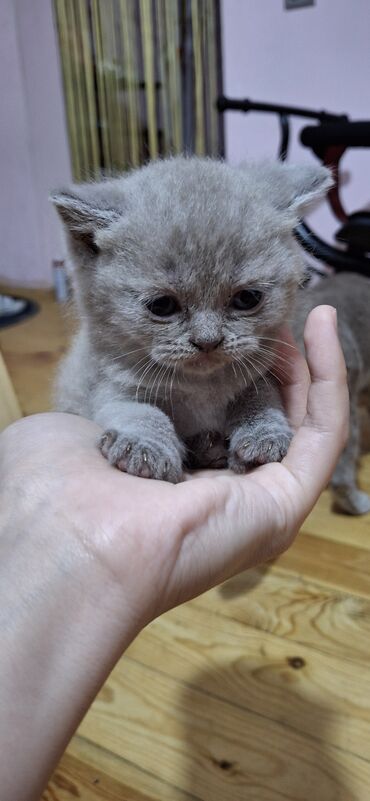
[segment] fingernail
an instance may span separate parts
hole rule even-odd
[[[333,321],[335,326],[336,332],[338,327],[337,322],[337,312],[336,308],[333,308]]]

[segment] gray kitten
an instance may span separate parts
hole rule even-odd
[[[238,474],[265,462],[280,460],[286,453],[292,435],[273,375],[274,349],[280,326],[287,319],[295,318],[295,334],[300,337],[308,310],[321,302],[333,302],[343,314],[343,336],[352,390],[352,436],[332,480],[338,504],[349,513],[362,513],[370,509],[369,498],[356,488],[355,471],[357,448],[356,395],[369,373],[369,353],[362,329],[370,302],[370,283],[366,279],[338,277],[313,290],[297,291],[303,272],[301,255],[292,233],[303,208],[323,195],[331,184],[330,172],[317,166],[294,167],[276,164],[246,165],[241,169],[213,160],[179,157],[150,164],[123,177],[101,183],[81,185],[54,194],[52,198],[65,224],[73,265],[73,278],[80,328],[59,371],[56,390],[57,408],[94,419],[105,431],[100,442],[101,451],[110,463],[131,474],[176,482],[182,479],[183,468],[230,466]]]

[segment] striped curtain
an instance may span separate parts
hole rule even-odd
[[[214,104],[221,91],[219,20],[219,0],[54,0],[55,17],[59,40],[73,174],[76,181],[112,174],[139,165],[150,158],[183,152],[194,152],[199,155],[220,155],[223,146],[221,121]]]

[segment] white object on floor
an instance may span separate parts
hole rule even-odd
[[[9,296],[0,294],[0,316],[10,316],[19,314],[26,309],[27,303],[26,301],[20,298],[16,298]]]

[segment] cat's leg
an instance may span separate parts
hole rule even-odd
[[[279,461],[286,455],[292,436],[292,432],[283,408],[280,396],[276,385],[261,381],[257,382],[256,387],[250,388],[237,399],[230,408],[228,415],[228,428],[227,432],[230,439],[229,450],[229,467],[237,473],[242,473],[252,468],[266,463]]]
[[[174,483],[181,481],[183,473],[183,460],[185,449],[175,431],[172,421],[158,408],[148,404],[129,401],[108,401],[94,410],[93,418],[105,429],[99,443],[100,450],[110,463],[122,471],[137,476],[168,481]]]
[[[348,514],[359,515],[370,512],[370,498],[368,494],[360,490],[357,485],[357,467],[360,451],[360,431],[358,409],[358,396],[356,391],[352,391],[350,403],[350,421],[349,436],[347,444],[340,457],[331,481],[331,487],[333,495],[333,501],[334,509]]]

